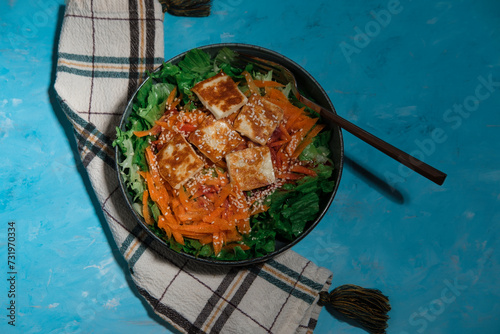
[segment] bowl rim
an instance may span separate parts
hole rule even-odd
[[[128,208],[132,213],[137,221],[150,237],[157,241],[171,254],[175,256],[183,257],[196,262],[213,266],[236,267],[256,264],[264,262],[290,249],[306,237],[319,223],[323,218],[330,207],[336,195],[342,177],[344,158],[344,147],[342,129],[337,125],[332,124],[337,130],[340,158],[335,167],[338,171],[333,191],[316,218],[299,236],[285,245],[263,256],[249,259],[232,261],[233,260],[219,260],[211,258],[198,257],[188,253],[175,251],[161,238],[152,231],[144,220],[136,211],[133,207],[125,184],[124,184],[119,164],[121,152],[118,146],[115,147],[115,169],[118,180],[120,190],[124,198]],[[274,57],[283,61],[286,65],[295,75],[298,70],[308,79],[325,99],[329,108],[333,113],[337,113],[327,93],[314,77],[301,66],[294,61],[283,55],[277,52],[257,45],[241,43],[216,43],[195,47],[185,51],[163,62],[163,64],[154,69],[154,72],[160,71],[164,64],[174,61],[180,61],[191,49],[199,49],[204,51],[211,50],[218,50],[224,47],[232,49],[245,49],[245,52],[261,53],[264,57],[266,55]],[[127,102],[120,120],[118,127],[123,130],[131,111],[137,93],[150,77],[148,77],[139,85]]]

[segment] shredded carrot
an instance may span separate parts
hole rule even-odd
[[[316,135],[326,126],[322,124],[321,125],[317,125],[306,135],[302,141],[297,147],[292,155],[292,158],[297,158],[303,151],[313,140]]]
[[[153,178],[153,180],[159,184],[162,183],[162,179],[159,173],[157,164],[156,163],[156,158],[153,152],[152,151],[150,146],[149,145],[146,149],[146,160],[148,164],[149,170]]]
[[[151,130],[146,130],[144,131],[135,131],[133,132],[136,137],[141,138],[139,137],[144,137],[149,135],[153,135],[152,134]]]
[[[174,100],[170,105],[170,108],[168,109],[175,109],[177,106],[181,101],[183,97],[183,96],[182,92],[181,92],[179,97],[175,99]]]
[[[238,229],[240,232],[241,233],[246,234],[250,233],[250,224],[249,220],[240,220],[238,223]]]
[[[192,132],[196,130],[197,128],[198,127],[194,125],[189,123],[183,123],[179,128],[180,131],[187,132]]]
[[[259,213],[266,212],[269,208],[268,206],[264,205],[256,205],[254,206],[253,206],[251,211],[250,214],[251,215],[255,215]]]
[[[216,233],[220,231],[219,227],[213,224],[201,223],[197,224],[187,225],[181,225],[177,226],[176,231],[194,232],[201,233]]]
[[[172,236],[172,231],[168,224],[167,225],[167,220],[165,216],[160,216],[158,219],[158,227],[163,229],[167,235],[168,238],[170,239]]]
[[[157,220],[157,226],[164,231],[167,237],[184,246],[186,238],[197,240],[204,245],[210,244],[215,254],[219,254],[221,250],[232,251],[237,247],[246,250],[251,248],[243,243],[243,236],[251,231],[250,216],[267,211],[269,207],[260,203],[248,203],[244,192],[234,183],[230,181],[225,162],[209,163],[204,167],[211,171],[193,178],[178,190],[174,190],[159,172],[156,153],[164,144],[164,135],[171,131],[180,131],[188,138],[189,134],[198,129],[211,114],[201,110],[184,111],[177,107],[182,100],[182,94],[175,87],[166,99],[166,111],[150,130],[134,132],[135,136],[142,137],[150,135],[159,137],[148,146],[145,152],[148,170],[139,172],[147,185],[142,198],[142,213],[147,224],[155,225],[149,206],[152,200],[160,210],[161,214]],[[276,176],[283,182],[293,182],[307,175],[316,176],[316,171],[298,164],[294,161],[313,140],[325,126],[316,124],[319,118],[312,118],[307,111],[292,104],[280,88],[285,86],[272,80],[254,80],[251,74],[243,71],[248,88],[247,95],[264,94],[264,98],[280,107],[283,111],[283,119],[279,124],[268,143]],[[257,146],[249,138],[235,150]],[[239,113],[234,113],[225,120],[231,125]]]
[[[213,225],[218,227],[221,230],[231,230],[232,228],[231,224],[228,221],[228,220],[221,218],[216,218],[214,221]]]
[[[213,235],[204,235],[204,236],[199,238],[200,243],[204,245],[206,244],[210,244],[211,243],[213,239]]]
[[[140,175],[145,179],[149,194],[154,202],[158,204],[160,210],[164,215],[169,209],[169,196],[167,190],[162,186],[162,182],[159,187],[154,181],[151,173],[147,172],[140,172]]]
[[[232,192],[232,185],[230,182],[223,187],[222,188],[216,201],[213,205],[217,208],[221,206],[222,204]]]
[[[276,176],[280,179],[291,180],[297,180],[302,178],[303,176],[298,174],[292,173],[280,173]]]
[[[133,132],[136,137],[142,137],[150,135],[150,136],[154,136],[158,135],[161,131],[161,127],[159,126],[153,126],[151,129],[142,131],[135,131]]]
[[[227,243],[238,242],[242,241],[243,238],[242,237],[237,231],[233,229],[234,230],[226,231],[225,242]]]
[[[254,80],[255,85],[260,88],[269,87],[284,87],[286,86],[282,84],[274,81],[268,81],[258,80]]]
[[[186,212],[186,213],[178,215],[178,218],[182,221],[201,221],[205,215],[202,213],[198,213]]]
[[[167,122],[163,121],[156,121],[155,124],[156,124],[163,128],[170,128],[170,126]]]
[[[208,223],[213,222],[215,218],[219,217],[225,209],[221,207],[218,207],[208,215],[203,218],[203,221]]]
[[[316,176],[317,174],[315,171],[303,166],[299,165],[296,165],[291,168],[291,170],[292,172],[304,174],[312,176]]]
[[[146,189],[143,194],[143,216],[145,220],[145,222],[149,225],[154,225],[154,222],[150,214],[149,208],[148,205],[148,192]]]
[[[273,147],[280,146],[284,144],[288,143],[289,140],[279,140],[281,141],[276,141],[268,144],[267,146],[269,147]]]
[[[186,206],[189,202],[189,198],[187,193],[184,189],[184,187],[182,187],[179,189],[179,193],[178,197],[182,205]]]
[[[175,226],[179,225],[179,223],[176,219],[172,213],[167,213],[169,214],[164,215],[166,222],[167,223],[171,226]]]
[[[175,97],[176,97],[177,87],[174,87],[174,88],[170,93],[166,101],[166,105],[169,106],[171,106],[174,101]]]
[[[249,89],[250,92],[254,94],[259,94],[260,96],[259,88],[255,83],[255,82],[252,77],[252,76],[249,72],[245,71],[241,73],[244,75],[248,85]]]
[[[279,164],[279,166],[278,170],[284,170],[288,167],[289,163],[289,158],[287,154],[281,149],[279,150],[278,151],[276,156]]]
[[[284,102],[288,102],[289,103],[288,99],[281,90],[277,89],[269,89],[266,95],[267,98]]]
[[[279,125],[279,129],[283,135],[286,140],[290,140],[291,138],[291,137],[286,128],[283,124],[284,123],[280,123]]]
[[[311,129],[315,124],[317,122],[318,118],[310,118],[306,116],[301,121],[299,127],[300,130],[292,135],[292,138],[288,144],[286,150],[289,156],[293,157],[293,154],[305,136]]]
[[[213,234],[213,242],[212,240],[215,255],[219,254],[222,249],[223,243],[223,237],[222,233],[218,232]]]
[[[177,242],[183,245],[185,244],[184,239],[182,235],[182,233],[180,233],[180,232],[176,230],[172,230],[172,234],[176,242]]]

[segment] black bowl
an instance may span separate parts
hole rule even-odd
[[[277,239],[275,249],[276,250],[261,257],[237,261],[233,261],[219,260],[211,258],[204,258],[181,252],[179,253],[171,249],[167,243],[150,230],[143,218],[133,209],[132,205],[133,201],[127,190],[121,175],[118,163],[116,166],[120,183],[121,190],[126,199],[128,206],[144,229],[148,232],[150,236],[158,241],[163,245],[167,252],[193,260],[204,264],[230,266],[241,266],[263,262],[287,250],[305,238],[316,226],[324,216],[332,202],[336,193],[341,177],[343,165],[343,142],[341,130],[336,124],[326,124],[326,127],[332,131],[332,137],[330,143],[330,147],[335,168],[333,175],[335,182],[335,186],[332,192],[326,197],[321,199],[320,206],[320,212],[317,218],[306,226],[303,233],[298,237],[292,241]],[[327,94],[318,83],[311,75],[295,62],[276,52],[257,46],[245,44],[233,43],[224,43],[203,46],[198,48],[213,56],[223,47],[227,47],[235,51],[248,54],[279,63],[292,71],[296,78],[300,91],[317,102],[317,103],[334,112],[333,106]],[[119,125],[121,130],[125,130],[125,126],[128,118],[132,110],[133,102],[138,90],[142,87],[143,83],[137,90],[127,105]],[[167,61],[175,64],[182,60],[187,51],[174,57]],[[122,161],[122,154],[117,146],[116,153],[116,163]],[[156,71],[162,70],[160,66]]]

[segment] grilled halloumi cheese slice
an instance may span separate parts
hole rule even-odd
[[[255,189],[274,183],[276,179],[275,177],[270,149],[266,146],[260,146],[237,151],[227,154],[226,159],[228,170],[231,181],[237,184],[241,190],[245,191]]]
[[[236,130],[253,141],[261,145],[265,145],[283,118],[284,112],[280,107],[270,102],[261,96],[254,94],[248,100],[247,104],[243,107],[234,121],[233,125]]]
[[[238,88],[235,82],[227,75],[223,72],[220,73],[195,85],[192,90],[198,97],[204,106],[214,115],[217,120],[228,116],[240,109],[244,105],[247,103],[247,98]]]
[[[211,116],[207,116],[197,130],[191,133],[188,139],[194,145],[208,158],[215,163],[223,159],[225,155],[231,152],[239,146],[245,143],[245,140],[240,136],[238,132],[234,130],[230,124],[224,120],[216,120]]]
[[[192,147],[180,133],[173,131],[168,131],[165,135],[165,144],[156,156],[158,168],[161,175],[174,189],[178,189],[188,180],[201,170],[204,166],[204,162],[197,154]]]

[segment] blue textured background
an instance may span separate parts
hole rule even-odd
[[[403,167],[349,134],[344,135],[347,162],[337,196],[323,222],[294,250],[334,272],[333,286],[349,283],[380,289],[392,299],[389,333],[500,333],[498,229],[500,222],[500,1],[363,0],[341,1],[270,1],[214,0],[210,17],[202,19],[165,17],[165,53],[166,59],[193,47],[211,43],[238,42],[260,45],[280,52],[305,67],[324,86],[340,115],[449,174],[444,186],[438,186]],[[68,121],[53,109],[48,92],[53,79],[54,53],[63,0],[1,1],[0,6],[0,294],[0,333],[154,333],[164,331],[164,323],[148,312],[131,285],[128,274],[106,226],[77,155]],[[16,328],[7,325],[7,221],[17,222],[17,311]],[[337,320],[325,310],[321,312],[316,333],[365,333],[360,329]]]

